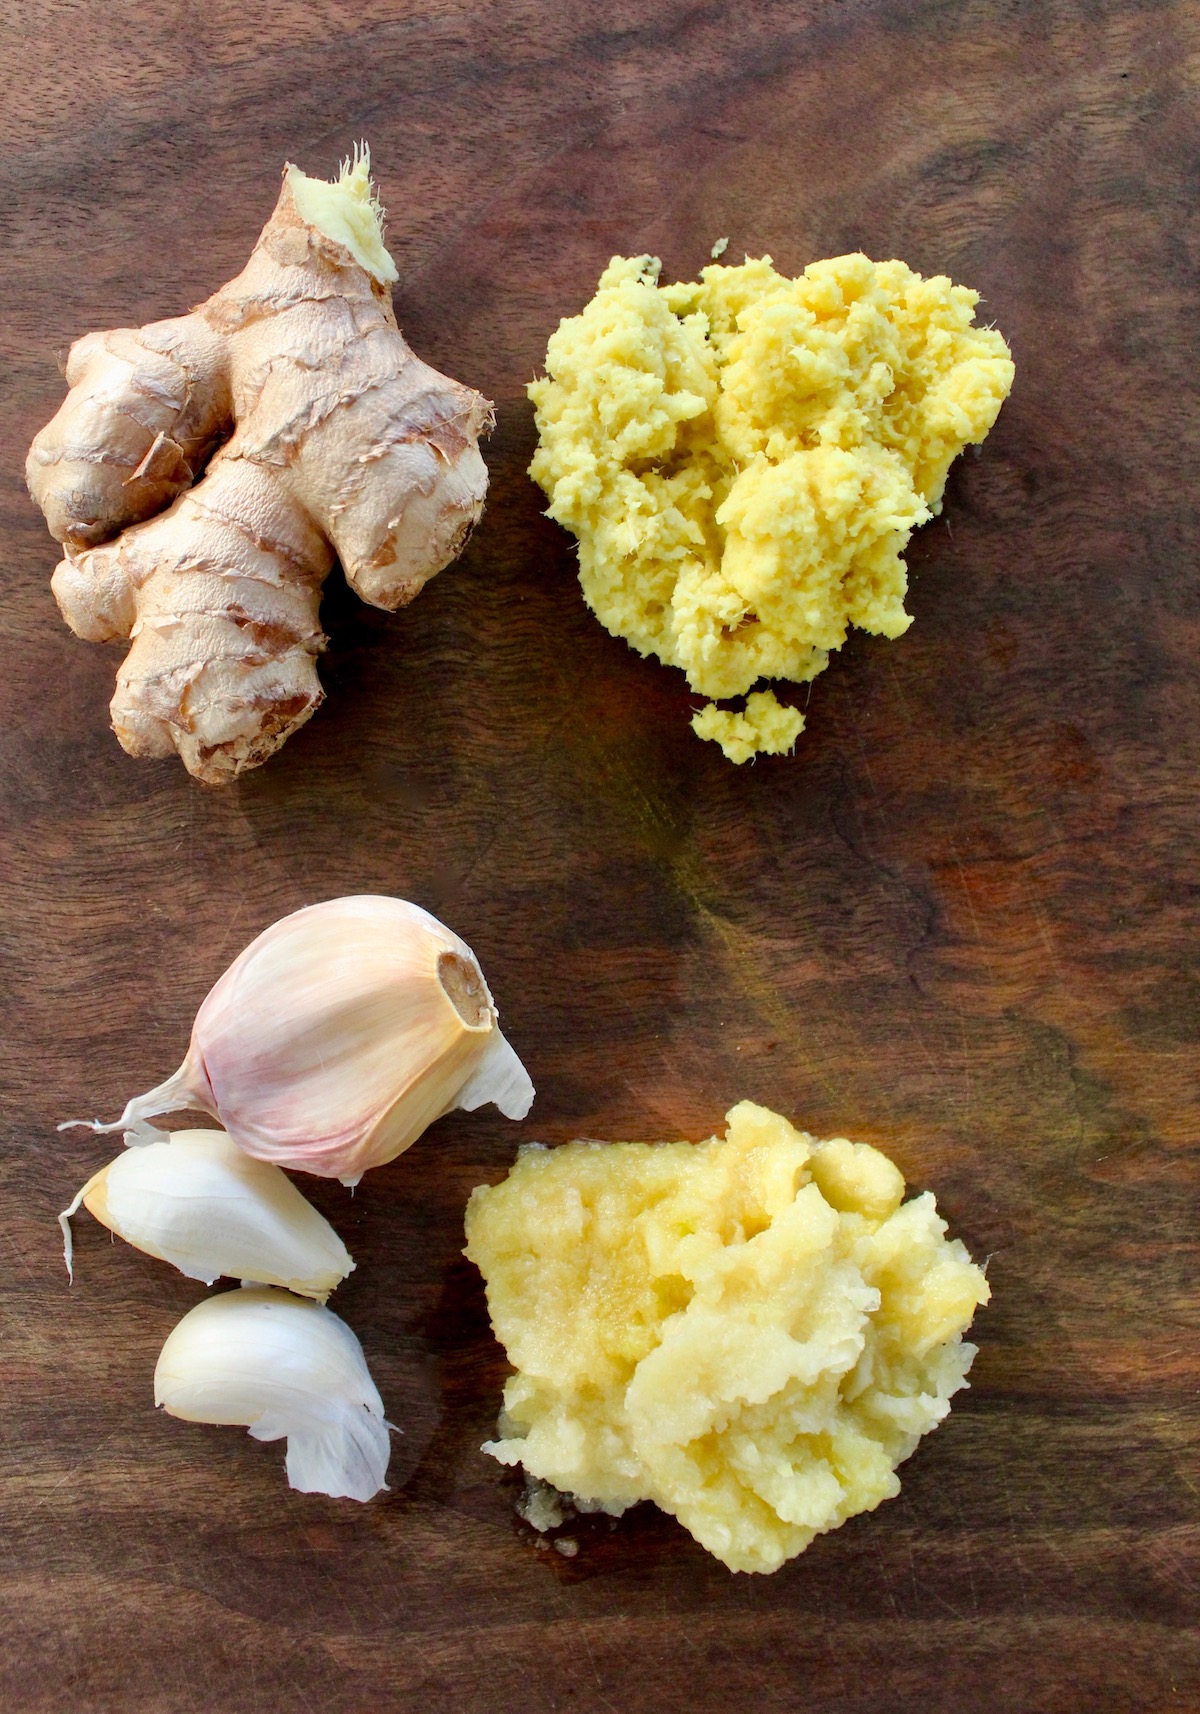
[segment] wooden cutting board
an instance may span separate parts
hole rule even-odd
[[[3,1154],[0,1706],[140,1714],[518,1714],[838,1710],[838,1714],[1141,1714],[1198,1708],[1196,889],[1197,776],[1196,7],[1180,3],[719,0],[468,0],[10,4],[2,6],[3,414]],[[513,1513],[514,1481],[482,1455],[505,1372],[460,1230],[469,1189],[506,1171],[519,1139],[705,1137],[742,1095],[888,1149],[990,1270],[971,1390],[903,1471],[903,1494],[767,1578],[732,1575],[651,1508],[574,1527],[575,1557],[544,1549]],[[106,728],[116,654],[70,637],[48,592],[55,550],[21,483],[25,446],[62,398],[55,358],[81,332],[178,313],[238,271],[272,205],[285,159],[325,174],[361,135],[371,142],[400,272],[396,311],[417,352],[497,400],[488,512],[465,557],[396,618],[329,587],[325,709],[272,763],[224,792],[198,788],[177,765],[133,763]],[[797,755],[737,769],[689,733],[686,685],[602,632],[580,601],[571,540],[541,516],[525,390],[559,317],[580,307],[613,252],[660,254],[668,277],[693,276],[719,237],[788,271],[855,247],[974,285],[1015,351],[1018,383],[991,437],[952,474],[944,516],[911,544],[913,629],[898,643],[856,636],[814,686]],[[107,1148],[54,1122],[118,1107],[179,1063],[196,1004],[223,966],[264,925],[302,904],[353,890],[398,893],[434,909],[475,947],[540,1093],[520,1130],[491,1111],[449,1118],[356,1193],[312,1186],[359,1261],[337,1304],[360,1335],[398,1435],[388,1495],[365,1507],[289,1493],[279,1448],[155,1415],[150,1380],[163,1337],[203,1290],[80,1221],[76,1285],[67,1288],[53,1216]]]

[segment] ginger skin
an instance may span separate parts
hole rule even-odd
[[[415,358],[396,326],[389,283],[397,274],[385,249],[365,149],[331,186],[287,167],[279,201],[242,273],[186,317],[81,338],[68,355],[68,399],[30,448],[26,481],[66,553],[51,581],[63,617],[76,635],[93,642],[132,637],[110,708],[122,747],[137,757],[180,755],[191,774],[208,784],[222,783],[263,762],[323,701],[314,659],[325,644],[318,617],[321,585],[337,557],[351,586],[368,603],[392,611],[406,604],[460,552],[482,509],[488,474],[476,442],[493,422],[490,402]]]

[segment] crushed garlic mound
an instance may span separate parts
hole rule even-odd
[[[762,678],[806,683],[821,671],[852,625],[893,639],[907,630],[905,550],[911,530],[938,512],[949,466],[966,445],[983,441],[1012,385],[1014,367],[1001,334],[972,325],[978,294],[941,276],[923,280],[903,263],[854,254],[811,264],[797,280],[778,275],[769,258],[703,268],[699,281],[660,286],[657,258],[613,258],[583,313],[563,321],[548,343],[547,376],[530,384],[540,442],[529,472],[549,497],[549,514],[579,537],[580,579],[586,601],[601,623],[640,652],[684,669],[691,689],[712,699],[740,698]],[[710,705],[692,726],[736,761],[786,748],[778,724],[750,715],[734,737]]]
[[[483,1450],[595,1508],[616,1512],[650,1498],[733,1570],[772,1572],[815,1537],[900,1491],[895,1469],[946,1414],[976,1351],[961,1338],[990,1289],[961,1242],[948,1240],[930,1193],[905,1203],[901,1172],[877,1149],[840,1139],[819,1143],[764,1107],[743,1101],[727,1114],[727,1136],[699,1144],[571,1143],[552,1150],[526,1148],[502,1184],[476,1189],[467,1208],[467,1252],[484,1276],[493,1327],[517,1372],[506,1385],[500,1437]]]

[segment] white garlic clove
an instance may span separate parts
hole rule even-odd
[[[155,1404],[186,1421],[245,1426],[261,1442],[287,1438],[286,1472],[293,1489],[367,1501],[383,1488],[391,1447],[381,1399],[369,1372],[358,1339],[347,1325],[327,1308],[273,1289],[253,1287],[220,1294],[203,1301],[183,1318],[164,1343],[155,1371]]]
[[[128,1130],[127,1141],[153,1141],[164,1135],[148,1122],[156,1115],[191,1107],[213,1114],[248,1154],[348,1183],[407,1149],[435,1119],[461,1105],[473,1108],[492,1100],[509,1118],[524,1118],[535,1094],[528,1075],[498,1028],[496,1008],[474,955],[462,940],[423,909],[397,899],[359,895],[312,906],[287,916],[260,935],[220,978],[199,1008],[186,1061],[167,1082],[129,1102],[119,1120],[96,1130]]]
[[[334,1229],[277,1167],[245,1155],[224,1131],[183,1129],[160,1141],[127,1151],[92,1177],[60,1217],[68,1274],[73,1270],[69,1219],[82,1203],[97,1220],[140,1250],[209,1285],[222,1275],[278,1286],[323,1300],[353,1270],[354,1262]]]

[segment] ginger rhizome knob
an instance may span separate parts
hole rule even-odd
[[[53,590],[67,625],[86,641],[132,640],[111,706],[113,728],[130,755],[161,758],[177,751],[192,775],[219,784],[262,762],[314,713],[323,698],[315,661],[325,642],[319,620],[320,590],[336,556],[355,592],[372,605],[396,611],[459,554],[482,509],[488,476],[477,442],[493,421],[490,401],[418,360],[398,330],[391,302],[392,263],[364,148],[331,184],[287,167],[279,201],[243,272],[190,314],[137,328],[88,334],[72,346],[66,369],[69,397],[32,444],[27,483],[66,554],[53,576]]]

